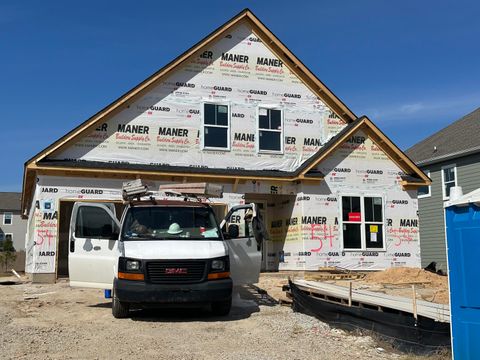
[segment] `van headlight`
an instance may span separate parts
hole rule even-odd
[[[211,262],[211,269],[216,271],[220,271],[225,269],[225,261],[223,260],[216,259]]]
[[[127,260],[126,263],[126,270],[129,271],[138,271],[140,268],[140,261],[134,260]]]

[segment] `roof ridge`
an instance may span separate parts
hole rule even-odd
[[[406,153],[426,142],[442,132],[447,130],[447,129],[451,128],[459,123],[464,120],[467,120],[468,117],[476,113],[476,112],[480,112],[480,107],[479,107],[474,110],[465,115],[464,115],[460,118],[454,121],[448,125],[438,130],[432,134],[413,145],[405,150]]]

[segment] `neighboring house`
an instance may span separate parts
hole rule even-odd
[[[21,198],[22,194],[18,192],[0,192],[0,252],[3,248],[4,240],[11,239],[17,255],[17,258],[13,267],[18,271],[23,271],[25,267],[25,242],[27,225],[27,221],[21,217]],[[4,269],[0,269],[1,272]]]
[[[479,140],[480,128],[480,108],[479,108],[406,150],[406,154],[432,179],[432,185],[419,188],[418,193],[422,266],[426,266],[433,261],[437,262],[437,268],[446,269],[446,255],[444,213],[444,202],[449,199],[451,186],[462,186],[464,194],[470,192],[480,187],[480,144]]]
[[[210,199],[216,214],[223,215],[233,204],[257,202],[264,213],[270,238],[263,246],[263,268],[267,270],[316,270],[321,267],[334,266],[357,270],[374,270],[397,266],[420,266],[417,207],[417,187],[430,184],[428,177],[366,117],[357,117],[283,44],[249,10],[245,10],[117,100],[27,161],[25,165],[22,213],[29,217],[26,269],[34,281],[55,281],[55,277],[68,275],[69,230],[84,225],[80,219],[75,226],[69,226],[73,201],[99,200],[115,203],[116,211],[121,211],[121,181],[139,178],[147,181],[157,197],[159,184],[207,181],[223,184],[224,198]],[[240,223],[240,233],[244,233],[244,224]]]

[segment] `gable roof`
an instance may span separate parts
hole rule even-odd
[[[301,179],[322,179],[322,174],[314,171],[314,167],[334,150],[355,131],[364,126],[368,127],[371,134],[378,139],[380,148],[386,148],[391,157],[399,166],[415,178],[420,179],[420,183],[431,181],[366,117],[359,118],[337,97],[248,9],[245,9],[150,77],[46,148],[26,162],[23,181],[22,209],[24,213],[32,196],[36,175],[44,173],[70,175],[83,175],[111,177],[139,176],[179,176],[204,177],[208,176],[235,179],[235,184],[241,179],[250,178],[291,181]],[[226,35],[234,26],[246,23],[271,51],[315,94],[348,125],[335,136],[321,149],[293,172],[269,171],[243,171],[239,173],[231,170],[217,169],[209,169],[205,172],[197,168],[167,167],[169,168],[144,165],[128,165],[78,161],[74,162],[48,160],[47,156],[61,149],[96,128],[99,124],[124,109],[158,83],[178,66],[187,61],[190,57],[200,53],[210,44]]]
[[[59,151],[67,145],[96,128],[100,122],[105,121],[127,107],[171,73],[177,67],[193,56],[202,52],[205,47],[226,35],[229,30],[238,25],[247,23],[267,48],[275,54],[291,72],[298,76],[307,87],[323,101],[342,119],[348,124],[357,118],[354,113],[324,84],[263,24],[249,9],[245,9],[203,39],[135,87],[56,141],[25,162],[24,167],[22,202],[23,210],[26,199],[30,195],[30,191],[24,192],[31,187],[35,177],[34,165],[55,151]]]
[[[431,179],[406,155],[366,116],[362,116],[353,123],[348,125],[328,142],[316,153],[302,165],[302,172],[299,174],[300,178],[308,178],[314,170],[314,168],[341,146],[346,141],[358,131],[362,129],[371,139],[404,173],[402,184],[405,188],[413,186],[430,185]]]
[[[179,56],[142,82],[84,122],[37,154],[27,161],[26,165],[44,158],[53,152],[59,150],[69,143],[94,129],[101,123],[125,108],[134,101],[144,94],[172,72],[180,65],[190,59],[193,55],[201,53],[208,45],[226,35],[229,30],[242,23],[247,23],[267,48],[273,52],[289,69],[293,73],[299,77],[307,87],[323,101],[343,120],[348,123],[356,119],[355,114],[324,84],[265,26],[249,9],[245,9]]]
[[[419,165],[425,165],[430,164],[480,151],[480,145],[478,141],[478,135],[480,132],[480,108],[477,109],[461,118],[453,123],[414,145],[404,152]]]
[[[20,211],[21,209],[21,200],[22,194],[19,192],[0,192],[0,210]]]

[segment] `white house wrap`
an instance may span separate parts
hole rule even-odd
[[[313,270],[327,266],[366,270],[398,266],[420,266],[416,187],[429,183],[429,179],[366,117],[358,118],[332,93],[250,12],[245,10],[150,78],[27,162],[25,170],[23,208],[29,219],[27,247],[27,273],[48,274],[52,280],[68,260],[69,202],[88,200],[118,202],[121,198],[120,188],[123,181],[140,177],[148,180],[151,189],[157,190],[160,183],[210,181],[225,185],[224,198],[210,200],[220,211],[242,202],[261,202],[271,239],[263,245],[264,269]]]

